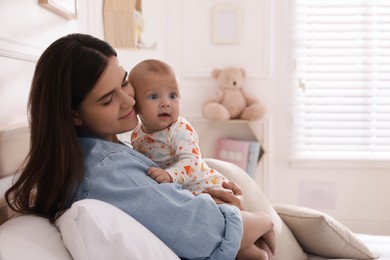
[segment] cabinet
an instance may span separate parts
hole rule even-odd
[[[199,144],[203,158],[215,158],[216,150],[217,140],[221,138],[232,138],[240,140],[255,140],[259,142],[262,150],[262,154],[256,168],[255,181],[260,188],[267,194],[268,192],[268,180],[269,150],[268,136],[269,122],[268,116],[262,119],[255,121],[238,120],[218,121],[211,121],[201,118],[186,118],[193,126],[196,130],[199,136]]]

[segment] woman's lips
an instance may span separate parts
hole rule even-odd
[[[134,109],[132,109],[129,113],[119,119],[123,119],[131,117],[134,113]]]

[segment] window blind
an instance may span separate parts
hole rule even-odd
[[[296,64],[293,103],[293,111],[292,152],[296,155],[321,157],[350,158],[384,158],[390,161],[390,0],[296,0],[294,11],[295,60]]]

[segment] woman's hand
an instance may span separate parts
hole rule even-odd
[[[237,207],[242,211],[246,210],[246,207],[244,199],[242,195],[242,191],[240,187],[236,184],[233,182],[223,182],[222,184],[223,188],[227,189],[232,191],[232,193],[229,192],[224,190],[212,188],[207,188],[202,192],[210,194],[211,196],[217,204],[227,203],[233,205]]]
[[[275,255],[276,247],[276,241],[274,229],[272,228],[271,230],[264,234],[261,238],[267,245],[270,248],[272,255]]]
[[[150,167],[147,172],[148,175],[152,178],[159,183],[170,183],[173,181],[171,176],[170,176],[168,172],[160,168],[156,167]]]

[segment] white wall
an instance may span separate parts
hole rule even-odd
[[[390,234],[390,206],[385,202],[390,195],[387,185],[390,181],[389,169],[375,167],[370,163],[361,162],[357,165],[344,165],[336,162],[318,163],[314,166],[292,167],[288,157],[288,139],[291,116],[289,105],[289,92],[293,63],[291,58],[290,46],[291,2],[279,0],[253,0],[241,1],[227,0],[199,1],[195,0],[177,1],[170,0],[167,18],[166,57],[178,70],[182,79],[184,102],[184,112],[187,117],[199,117],[203,100],[216,86],[209,74],[212,68],[231,65],[244,67],[249,72],[246,81],[246,87],[268,106],[270,126],[268,145],[269,149],[268,154],[270,161],[266,178],[269,198],[275,203],[286,203],[312,207],[327,212],[355,231],[377,234]],[[219,3],[239,3],[243,9],[243,39],[240,45],[214,46],[210,41],[210,7]]]
[[[190,0],[173,0],[159,1],[143,0],[143,9],[146,23],[144,39],[147,44],[157,43],[156,50],[118,50],[120,59],[124,67],[129,68],[144,58],[161,58],[172,64],[179,74],[183,90],[183,112],[186,117],[201,118],[201,102],[217,87],[210,75],[211,70],[216,67],[237,66],[247,69],[246,87],[265,103],[269,111],[270,125],[269,153],[270,163],[267,173],[269,196],[273,202],[306,205],[328,212],[355,231],[390,235],[390,207],[386,201],[390,196],[390,190],[386,187],[390,181],[389,168],[341,166],[336,164],[326,167],[319,167],[291,168],[288,159],[288,141],[290,113],[288,98],[289,78],[293,64],[289,56],[288,46],[289,4],[281,0],[212,0],[208,1]],[[46,46],[55,39],[70,32],[88,32],[102,39],[101,0],[79,0],[79,18],[75,20],[67,20],[38,6],[37,1],[24,0],[0,1],[0,127],[26,120],[26,102],[35,60]],[[243,13],[242,42],[237,45],[215,45],[210,42],[210,8],[217,3],[235,3],[241,5]],[[13,19],[16,12],[24,19]]]
[[[118,53],[118,57],[123,67],[129,69],[142,60],[150,58],[165,59],[165,44],[164,40],[166,31],[165,8],[164,0],[156,1],[146,0],[148,1],[142,1],[142,12],[145,21],[144,30],[142,35],[142,39],[146,46],[147,47],[141,50],[133,49],[116,49]],[[85,32],[93,35],[104,40],[104,34],[102,14],[102,8],[103,0],[81,0],[87,2],[85,10],[82,15],[87,19],[86,30]]]
[[[0,127],[27,121],[26,109],[29,89],[36,61],[47,46],[60,37],[68,34],[78,32],[89,33],[103,39],[104,37],[102,22],[102,0],[78,0],[78,20],[69,20],[39,5],[37,0],[20,0],[6,1],[2,0],[0,6]],[[163,0],[156,3],[149,1],[143,1],[144,14],[146,19],[144,41],[148,44],[158,43],[156,49],[139,51],[118,49],[118,55],[124,67],[128,69],[141,60],[147,58],[164,58],[164,40],[163,42],[165,23],[165,9]],[[16,12],[18,18],[14,19]]]
[[[34,64],[44,48],[61,35],[79,30],[79,23],[76,21],[68,21],[61,17],[45,9],[38,5],[37,1],[16,0],[12,1],[0,1],[0,88],[1,92],[0,99],[0,126],[26,121],[26,104],[32,75],[34,68]],[[23,17],[23,19],[18,18]]]
[[[272,93],[268,91],[268,81],[271,76],[272,63],[270,50],[272,45],[272,40],[270,36],[271,16],[269,12],[272,0],[225,1],[221,0],[207,1],[185,0],[187,1],[172,0],[167,2],[168,9],[167,13],[166,46],[166,58],[176,69],[182,81],[183,90],[183,111],[187,116],[196,117],[201,117],[201,104],[207,95],[217,88],[215,81],[211,77],[212,68],[221,68],[225,66],[235,66],[244,68],[247,72],[246,87],[265,103],[268,105]],[[231,3],[241,5],[243,17],[242,26],[242,39],[240,44],[234,45],[220,45],[211,43],[211,8],[216,4]]]

